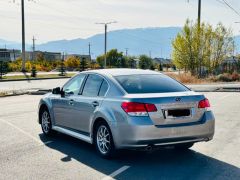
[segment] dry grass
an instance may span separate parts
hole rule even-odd
[[[189,73],[165,73],[167,75],[175,79],[184,84],[195,84],[208,83],[211,82],[207,79],[200,79],[194,76],[193,76]]]

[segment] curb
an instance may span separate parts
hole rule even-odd
[[[43,80],[58,79],[67,79],[72,77],[54,77],[52,78],[38,78],[30,79],[32,78],[28,79],[14,79],[4,80],[0,80],[0,83],[3,82],[20,81],[30,81],[34,80],[32,81],[37,80]]]
[[[51,89],[47,90],[42,90],[32,91],[28,91],[28,93],[26,94],[31,95],[44,95],[52,91]]]

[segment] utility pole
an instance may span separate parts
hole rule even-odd
[[[235,55],[235,41],[233,41],[233,53],[232,51],[233,54],[233,58]]]
[[[104,25],[105,29],[105,36],[104,51],[104,68],[107,68],[107,63],[106,65],[107,59],[107,27],[109,24],[118,23],[116,21],[112,21],[112,22],[101,23],[97,23],[95,24],[100,24]]]
[[[200,43],[201,45],[200,38],[200,34],[201,30],[200,32],[201,24],[201,0],[198,0],[198,29],[199,41],[198,56],[200,58]],[[201,78],[202,74],[202,61],[203,59],[198,59],[200,60],[199,71],[199,75]]]
[[[126,57],[128,57],[128,52],[129,48],[125,48],[126,52]]]
[[[201,0],[198,0],[198,27],[200,30],[201,18]]]
[[[15,62],[16,58],[15,49],[13,49],[14,58],[13,58]]]
[[[25,52],[25,21],[24,6],[24,0],[21,0],[21,6],[22,22],[22,72],[23,72],[27,71],[25,69],[25,63],[26,59]]]
[[[201,19],[201,0],[198,0],[198,27],[200,27]],[[188,4],[189,2],[189,0],[188,0]]]
[[[91,62],[91,43],[89,42],[88,46],[89,50],[89,54],[90,60]]]
[[[34,36],[33,37],[32,42],[33,40],[32,51],[32,61],[35,60],[35,40],[36,40]]]

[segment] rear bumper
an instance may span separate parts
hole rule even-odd
[[[215,120],[212,112],[206,112],[199,123],[192,123],[180,125],[178,124],[171,126],[163,126],[131,124],[125,125],[118,125],[118,127],[113,130],[114,141],[116,148],[120,149],[125,148],[133,148],[146,147],[150,145],[159,146],[164,145],[168,145],[182,143],[193,142],[208,141],[212,139],[214,134],[215,124]]]

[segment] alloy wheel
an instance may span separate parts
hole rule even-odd
[[[50,117],[48,112],[46,111],[44,111],[42,115],[42,128],[44,132],[44,133],[48,133],[50,129]]]
[[[108,129],[105,125],[101,125],[98,129],[97,134],[97,144],[99,151],[103,154],[104,154],[108,153],[111,147],[110,137],[110,133]]]

